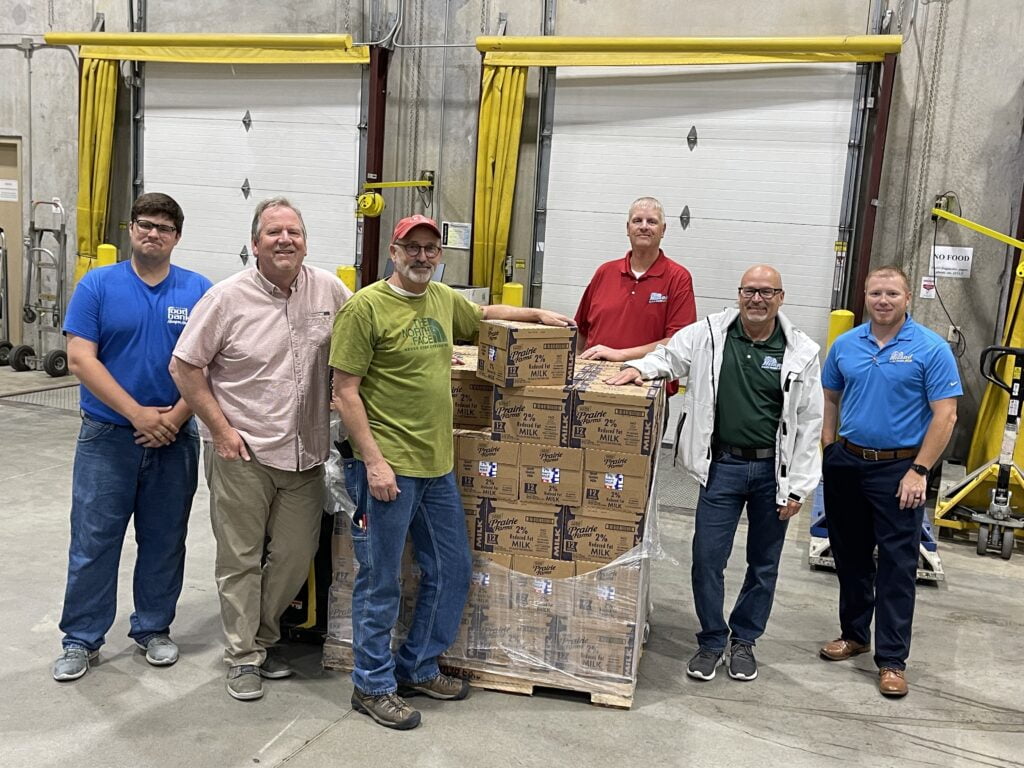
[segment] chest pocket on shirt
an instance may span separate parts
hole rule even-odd
[[[325,310],[321,312],[312,312],[308,315],[306,324],[307,336],[307,340],[310,346],[315,347],[320,347],[329,342],[331,333],[333,326],[333,317],[330,311]]]

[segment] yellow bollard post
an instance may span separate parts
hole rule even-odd
[[[357,272],[355,266],[351,265],[337,266],[336,273],[338,277],[351,291],[355,292],[356,288],[356,278]]]
[[[848,310],[834,310],[830,315],[827,334],[826,352],[830,348],[835,339],[842,334],[852,329],[854,324],[854,314]]]
[[[113,265],[117,263],[118,252],[116,246],[109,244],[101,244],[97,247],[97,251],[95,267],[100,267]]]
[[[514,282],[508,282],[503,285],[501,297],[501,303],[510,306],[523,307],[523,284]]]

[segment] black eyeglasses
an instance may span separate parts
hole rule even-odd
[[[401,246],[407,255],[411,257],[415,257],[422,251],[428,257],[433,257],[440,253],[441,248],[433,244],[422,245],[417,243],[394,243]]]
[[[741,296],[748,299],[753,298],[756,293],[764,300],[769,300],[773,298],[778,294],[783,293],[783,289],[768,287],[757,288],[740,286],[738,290]]]
[[[177,227],[170,225],[158,224],[154,222],[143,219],[135,219],[134,223],[142,233],[148,233],[155,229],[162,235],[170,235],[177,232]]]

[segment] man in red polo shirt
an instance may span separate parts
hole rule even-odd
[[[697,320],[691,275],[687,269],[666,257],[660,246],[666,227],[663,206],[653,197],[641,197],[630,205],[626,230],[632,247],[623,258],[605,263],[598,268],[584,293],[575,317],[579,333],[580,358],[622,362],[641,357],[667,341],[677,331]],[[676,391],[677,385],[673,382],[669,390],[670,395]]]

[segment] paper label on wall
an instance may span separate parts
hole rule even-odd
[[[471,245],[471,236],[472,226],[468,223],[451,222],[443,221],[441,226],[442,238],[442,245],[445,247],[459,249],[470,249]]]
[[[920,298],[929,299],[933,299],[936,297],[934,276],[926,275],[921,278]]]
[[[18,181],[14,179],[0,179],[0,202],[18,202],[19,198],[18,189]]]
[[[936,245],[933,250],[933,276],[944,278],[970,278],[971,274],[973,257],[973,248],[944,245]]]

